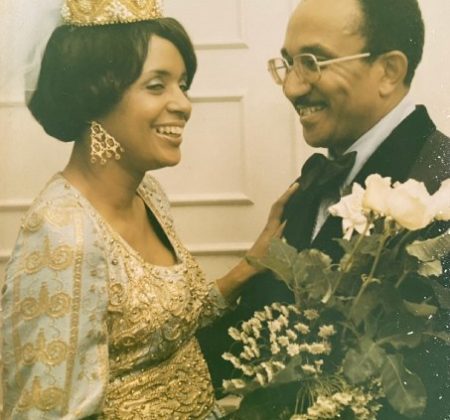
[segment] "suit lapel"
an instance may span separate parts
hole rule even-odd
[[[411,169],[418,157],[428,137],[436,130],[435,126],[429,117],[425,107],[419,105],[415,111],[408,116],[390,135],[380,146],[369,159],[355,178],[354,182],[364,185],[364,181],[370,174],[377,173],[383,176],[387,176],[391,177],[393,181],[399,181],[404,182],[409,176]]]
[[[427,139],[436,129],[424,106],[418,106],[386,139],[364,165],[356,176],[353,182],[356,182],[363,186],[366,178],[371,174],[376,173],[386,177],[391,177],[393,181],[397,181],[404,182],[409,177],[411,170],[419,155]],[[311,245],[312,247],[317,248],[329,253],[333,257],[336,253],[336,243],[330,239],[342,236],[341,219],[329,216]]]

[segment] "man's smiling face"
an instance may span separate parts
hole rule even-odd
[[[358,59],[328,65],[321,69],[321,77],[317,82],[309,84],[292,70],[286,77],[283,87],[284,93],[292,103],[300,117],[306,142],[314,147],[328,147],[339,153],[343,152],[383,116],[383,106],[379,92],[381,69],[376,63],[365,59]],[[294,56],[301,53],[312,53],[321,61],[365,52],[365,40],[359,31],[364,19],[358,0],[303,0],[292,15],[288,26],[282,53],[285,59],[291,63]]]

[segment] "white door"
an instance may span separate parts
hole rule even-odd
[[[179,167],[163,170],[156,174],[169,191],[179,232],[210,276],[219,276],[248,248],[264,224],[270,205],[296,176],[299,161],[308,153],[300,150],[295,119],[279,87],[272,80],[266,69],[267,58],[278,55],[283,40],[285,25],[295,2],[290,0],[226,0],[167,0],[165,8],[168,15],[176,16],[191,34],[198,54],[199,68],[191,93],[194,109],[183,147],[183,158]]]

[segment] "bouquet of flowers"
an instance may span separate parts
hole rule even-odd
[[[365,188],[355,183],[351,193],[329,209],[331,214],[342,217],[344,237],[335,239],[343,249],[343,256],[337,263],[319,250],[310,249],[299,252],[281,239],[273,240],[265,258],[250,262],[271,270],[294,292],[295,304],[273,303],[236,328],[230,328],[229,333],[235,342],[230,352],[224,354],[223,358],[233,364],[237,377],[223,382],[226,391],[244,396],[241,408],[232,419],[281,419],[302,420],[343,418],[356,419],[375,419],[383,404],[389,404],[392,411],[409,418],[421,417],[427,405],[427,390],[421,378],[408,364],[408,355],[428,340],[437,340],[450,346],[450,335],[442,325],[442,317],[450,311],[450,290],[439,280],[449,276],[441,262],[450,256],[450,179],[444,181],[437,192],[430,196],[423,183],[412,180],[392,185],[390,179],[374,174],[367,178]],[[269,410],[263,403],[272,399]]]

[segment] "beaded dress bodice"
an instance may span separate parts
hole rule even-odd
[[[214,403],[213,394],[208,371],[194,335],[197,328],[223,312],[227,306],[214,283],[207,282],[196,261],[181,243],[174,230],[167,200],[155,179],[147,175],[138,191],[170,242],[177,257],[176,265],[165,267],[148,264],[110,227],[84,197],[61,176],[56,175],[34,203],[24,220],[14,252],[7,269],[6,290],[3,297],[4,323],[5,398],[6,414],[16,418],[82,418],[91,415],[114,419],[201,419],[208,415]]]

